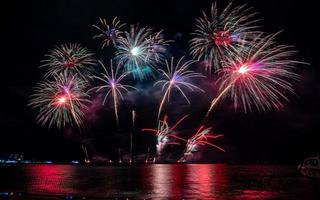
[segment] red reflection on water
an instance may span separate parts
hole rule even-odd
[[[29,178],[27,185],[27,192],[32,193],[37,193],[58,194],[71,194],[76,192],[70,185],[72,170],[72,166],[62,165],[30,165],[27,170]]]
[[[185,186],[187,185],[186,182],[186,168],[182,165],[174,165],[172,166],[173,170],[171,170],[171,175],[173,182],[172,180],[172,185],[171,189],[173,196],[178,196],[184,193]]]
[[[153,175],[152,180],[151,178],[153,189],[152,187],[152,192],[155,198],[181,198],[185,191],[185,187],[187,186],[186,181],[186,167],[183,165],[176,164],[178,165],[171,164],[173,165],[154,165],[153,168]]]
[[[171,194],[172,188],[172,183],[171,179],[172,179],[171,175],[172,167],[169,165],[154,165],[152,169],[153,169],[153,176],[151,180],[152,182],[153,189],[153,193],[158,197],[163,198],[167,196],[169,194]]]
[[[225,165],[194,165],[190,164],[188,165],[159,165],[153,168],[153,177],[152,181],[153,187],[153,192],[156,198],[160,198],[181,199],[185,197],[189,198],[200,199],[213,199],[220,196],[222,192],[225,188],[227,180],[225,170]]]
[[[237,196],[237,199],[255,200],[266,199],[275,199],[276,196],[278,196],[280,195],[276,192],[260,190],[243,190],[241,194]]]
[[[225,190],[227,190],[226,186],[228,186],[226,175],[226,166],[224,165],[219,165],[197,164],[193,164],[195,165],[190,165],[190,167],[188,167],[188,176],[187,180],[192,186],[191,191],[196,195],[195,197],[199,199],[221,199]]]

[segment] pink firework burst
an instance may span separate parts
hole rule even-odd
[[[243,49],[244,45],[249,45],[252,43],[252,39],[256,37],[259,32],[257,30],[258,26],[255,25],[258,20],[254,18],[257,13],[251,12],[252,8],[247,8],[245,5],[233,7],[231,2],[220,14],[217,8],[217,4],[215,0],[211,7],[211,12],[209,17],[204,11],[203,16],[197,19],[196,24],[196,30],[192,35],[193,37],[190,42],[191,49],[191,53],[195,59],[202,59],[206,61],[206,69],[210,75],[213,70],[221,69],[221,62],[228,56],[239,50]]]
[[[274,40],[277,34],[272,34],[270,35],[257,37],[250,48],[245,51],[241,51],[227,58],[222,69],[218,71],[219,76],[218,81],[220,84],[219,95],[213,99],[210,108],[207,113],[207,117],[215,105],[225,97],[231,97],[234,103],[235,108],[242,106],[245,111],[251,111],[253,106],[259,110],[263,110],[282,107],[283,101],[287,101],[286,92],[295,93],[291,81],[299,80],[300,76],[294,72],[295,66],[298,64],[306,64],[295,60],[291,57],[297,53],[292,46],[282,45],[277,45]]]

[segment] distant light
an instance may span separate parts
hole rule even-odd
[[[71,195],[67,195],[65,198],[66,200],[70,200],[75,198]]]
[[[14,164],[19,163],[17,161],[13,160],[8,160],[4,162],[7,164]]]
[[[81,162],[77,161],[71,161],[71,164],[79,164]]]
[[[139,55],[140,51],[138,47],[133,47],[130,51],[133,56],[135,56]]]
[[[243,74],[244,74],[249,71],[249,67],[247,65],[243,65],[238,69],[238,73]]]

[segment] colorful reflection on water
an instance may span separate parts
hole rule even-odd
[[[27,188],[27,192],[43,193],[54,194],[69,194],[78,192],[71,186],[73,170],[72,166],[62,165],[58,167],[55,165],[34,165],[36,166],[31,166],[27,168],[27,184],[26,182]]]
[[[165,165],[157,164],[152,165],[122,166],[100,166],[94,167],[90,166],[58,165],[22,165],[0,166],[0,194],[3,192],[24,192],[25,196],[32,195],[40,196],[44,195],[42,199],[48,196],[53,196],[64,199],[66,195],[70,195],[80,198],[93,199],[116,198],[143,199],[240,199],[320,199],[320,181],[305,178],[300,176],[296,171],[295,166],[238,166],[203,164],[169,164]]]

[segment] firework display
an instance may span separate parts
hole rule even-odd
[[[213,100],[206,116],[208,116],[213,107],[222,99],[225,97],[230,96],[234,103],[234,107],[242,106],[245,111],[249,110],[251,111],[253,106],[260,110],[270,109],[273,107],[279,108],[282,104],[282,100],[288,100],[284,93],[287,91],[294,93],[290,80],[296,80],[300,77],[293,71],[296,64],[302,63],[291,58],[297,52],[290,46],[276,44],[274,39],[277,34],[272,34],[270,35],[257,37],[248,51],[241,51],[234,55],[229,57],[225,63],[226,67],[222,68],[219,72],[220,91],[218,96]]]
[[[184,120],[189,116],[187,115],[186,115],[179,120],[171,127],[169,125],[167,121],[167,115],[165,115],[162,120],[159,120],[157,129],[142,129],[142,131],[149,131],[153,133],[157,136],[157,146],[156,144],[157,150],[157,155],[160,156],[162,151],[165,147],[166,145],[171,144],[180,144],[175,142],[176,139],[180,140],[185,141],[184,139],[176,135],[175,128]]]
[[[56,126],[57,128],[61,128],[67,125],[74,125],[80,126],[83,120],[84,116],[84,112],[87,108],[88,103],[90,103],[89,95],[85,91],[87,86],[87,82],[79,78],[75,75],[72,75],[66,72],[61,73],[53,76],[53,80],[46,80],[40,83],[35,89],[35,93],[31,97],[31,101],[29,105],[40,110],[37,119],[38,123],[42,125],[48,124],[49,128],[52,126]]]
[[[90,52],[79,44],[75,44],[69,43],[71,44],[63,44],[54,48],[54,49],[50,50],[48,54],[46,54],[46,59],[42,61],[41,67],[47,67],[48,70],[44,77],[46,77],[62,72],[66,71],[70,73],[75,73],[82,77],[82,78],[86,78],[91,72],[91,67],[95,65],[96,61],[93,56],[94,54]]]
[[[164,93],[161,100],[158,112],[158,118],[160,117],[163,106],[164,106],[165,100],[169,100],[171,91],[175,89],[180,92],[186,101],[190,104],[190,102],[186,95],[184,91],[184,89],[188,89],[192,91],[197,90],[204,92],[201,88],[191,83],[190,80],[194,78],[201,78],[205,77],[201,74],[193,71],[189,69],[191,64],[192,64],[196,61],[192,61],[194,60],[183,62],[183,57],[176,63],[178,64],[174,64],[174,58],[172,57],[170,62],[166,60],[166,70],[160,69],[159,70],[161,73],[163,77],[164,78],[158,81],[153,85],[161,85],[162,90]]]
[[[114,46],[115,44],[115,43],[119,38],[122,33],[123,33],[122,28],[126,25],[123,23],[115,17],[112,22],[111,24],[108,24],[106,19],[100,18],[99,18],[101,26],[96,25],[92,25],[99,31],[99,34],[94,36],[93,38],[96,39],[101,39],[102,41],[102,50],[105,46],[109,46],[111,42]]]
[[[203,16],[196,20],[196,29],[192,35],[190,43],[190,56],[184,55],[176,62],[173,56],[167,56],[167,50],[172,53],[170,45],[172,41],[165,38],[162,30],[158,31],[147,26],[130,25],[125,31],[125,24],[116,17],[110,22],[100,17],[100,24],[92,26],[100,32],[93,39],[102,39],[102,48],[113,48],[114,52],[107,55],[103,51],[102,60],[111,58],[110,65],[106,66],[101,62],[95,59],[93,54],[79,44],[66,44],[57,46],[46,54],[41,66],[47,68],[44,79],[35,89],[29,105],[38,110],[37,121],[42,125],[54,126],[60,129],[72,126],[81,127],[85,118],[85,113],[94,95],[88,96],[89,92],[99,93],[98,97],[103,96],[102,105],[109,101],[119,128],[119,110],[129,110],[119,108],[120,101],[129,99],[134,103],[129,109],[132,113],[132,133],[140,124],[140,119],[144,119],[143,112],[139,108],[144,107],[152,108],[152,105],[143,105],[149,102],[159,102],[159,106],[153,117],[157,117],[158,126],[154,129],[141,129],[155,134],[157,138],[156,149],[158,157],[164,153],[164,148],[170,144],[185,144],[186,148],[183,155],[179,161],[185,162],[196,152],[206,146],[225,152],[225,150],[212,142],[224,136],[220,134],[213,134],[207,120],[215,107],[224,100],[231,99],[235,110],[240,108],[245,111],[265,111],[275,108],[282,108],[284,102],[288,101],[288,94],[294,94],[294,82],[300,79],[295,69],[298,64],[306,64],[295,59],[296,52],[292,46],[278,44],[275,38],[280,33],[272,34],[263,33],[257,24],[256,13],[247,5],[235,6],[231,3],[220,13],[217,8],[217,2],[213,1],[210,16],[203,12]],[[198,122],[203,124],[191,137],[187,135],[181,137],[177,135],[176,127],[189,116],[184,116],[171,126],[164,111],[164,107],[171,107],[173,113],[181,116],[189,109],[179,107],[180,103],[169,105],[170,98],[178,96],[192,106],[188,92],[204,92],[213,81],[197,71],[204,71],[198,67],[205,63],[207,72],[217,80],[218,91],[213,98],[205,116],[205,122]],[[130,136],[130,143],[131,163],[133,160],[133,132]],[[104,71],[98,74],[92,67],[99,63]],[[143,90],[143,96],[152,100],[144,101],[139,94]],[[155,79],[147,79],[151,74]],[[184,48],[182,52],[189,52]],[[136,118],[136,109],[139,114]],[[128,95],[131,90],[135,92]],[[185,130],[183,134],[189,133]]]
[[[219,134],[216,135],[212,134],[211,129],[212,128],[206,128],[203,126],[201,126],[198,130],[195,135],[194,135],[189,139],[187,140],[185,153],[184,154],[180,161],[185,162],[189,156],[190,156],[195,152],[199,151],[199,149],[202,145],[203,146],[207,145],[219,150],[220,151],[224,152],[226,151],[222,148],[210,142],[210,140],[214,140],[223,137],[223,135]]]
[[[92,76],[92,78],[103,82],[105,84],[100,86],[96,86],[90,89],[90,90],[94,90],[96,92],[105,91],[105,95],[103,101],[103,105],[104,105],[108,97],[111,96],[113,100],[114,108],[115,115],[117,123],[119,123],[118,111],[119,97],[124,100],[124,93],[129,92],[130,88],[136,90],[136,88],[132,86],[124,84],[122,84],[123,81],[129,73],[123,73],[119,75],[119,64],[114,71],[113,67],[113,62],[111,59],[110,64],[110,73],[103,64],[103,63],[99,61],[100,64],[104,70],[104,73],[101,73],[100,76]]]
[[[148,76],[148,72],[154,68],[157,63],[163,61],[166,48],[170,41],[165,40],[162,36],[162,31],[154,33],[152,29],[147,27],[140,28],[137,26],[132,25],[129,32],[125,31],[123,37],[119,37],[116,43],[116,47],[117,49],[116,54],[116,58],[119,62],[124,63],[125,71],[132,72],[134,78],[144,79]]]
[[[214,3],[212,3],[210,17],[203,11],[203,16],[197,19],[196,28],[195,32],[191,34],[193,37],[190,42],[191,48],[191,53],[195,59],[204,59],[207,71],[210,75],[213,70],[219,69],[223,60],[231,54],[243,49],[244,46],[250,46],[253,38],[258,37],[255,35],[259,32],[255,29],[259,28],[254,24],[258,21],[254,17],[257,13],[251,12],[252,8],[248,8],[244,6],[233,7],[231,2],[222,12],[218,12],[216,0]]]

